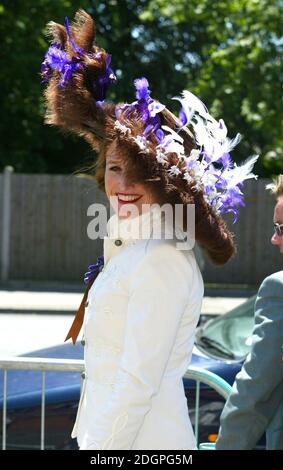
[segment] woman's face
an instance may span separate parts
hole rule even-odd
[[[142,205],[148,204],[157,203],[156,199],[147,186],[141,183],[134,183],[128,184],[125,174],[125,164],[122,157],[116,152],[116,145],[111,144],[106,154],[105,186],[106,194],[113,208],[120,218],[134,217],[149,209]]]

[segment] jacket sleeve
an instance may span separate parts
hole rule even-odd
[[[136,270],[130,284],[126,329],[123,350],[110,402],[104,410],[94,410],[93,423],[91,431],[83,445],[83,449],[131,449],[146,415],[150,410],[152,397],[157,394],[176,336],[182,315],[189,300],[190,284],[192,276],[192,266],[183,253],[172,246],[162,244],[148,252]]]
[[[254,448],[273,417],[282,399],[283,363],[282,355],[283,333],[283,278],[275,274],[268,277],[264,280],[259,290],[255,306],[255,323],[252,336],[252,347],[241,370],[237,375],[233,386],[233,390],[223,410],[221,417],[221,425],[218,439],[216,445],[216,450],[240,449],[245,450]]]

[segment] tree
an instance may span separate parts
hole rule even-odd
[[[175,0],[168,2],[164,0],[151,0],[142,16],[145,21],[157,22],[167,27],[178,25],[181,39],[180,45],[183,49],[184,60],[179,66],[187,70],[187,80],[186,87],[197,94],[207,105],[214,116],[224,118],[232,134],[238,131],[242,134],[243,138],[238,157],[240,160],[251,154],[260,154],[257,170],[262,176],[283,171],[283,151],[282,122],[283,118],[282,97],[282,54],[283,44],[281,18],[282,18],[282,0],[224,0],[212,3],[208,0]]]
[[[72,20],[76,11],[82,7],[93,16],[97,25],[97,43],[112,53],[112,63],[118,79],[117,85],[110,90],[109,98],[118,101],[131,101],[135,99],[133,86],[129,86],[137,76],[145,76],[149,79],[152,95],[177,112],[177,102],[170,99],[186,88],[198,94],[216,118],[224,117],[232,138],[237,131],[244,135],[235,158],[241,160],[251,154],[259,153],[261,158],[256,170],[263,176],[283,170],[282,138],[281,132],[282,122],[281,89],[282,73],[281,68],[282,42],[280,34],[280,11],[283,0],[223,0],[212,4],[207,0],[130,0],[117,1],[58,0],[0,0],[1,36],[2,63],[0,69],[1,124],[0,171],[5,164],[12,164],[18,172],[71,172],[93,159],[94,155],[86,143],[74,136],[64,136],[59,130],[43,124],[43,86],[40,81],[40,64],[49,45],[43,30],[50,19],[63,24],[66,15]]]
[[[49,0],[40,0],[36,2],[31,0],[8,0],[0,1],[1,35],[1,58],[0,77],[1,83],[0,94],[2,103],[0,124],[1,128],[0,169],[7,164],[12,164],[17,172],[68,172],[77,158],[77,152],[81,152],[84,144],[71,136],[67,138],[59,134],[57,130],[43,125],[43,116],[44,112],[40,76],[40,65],[48,45],[44,35],[44,29],[47,22],[51,19],[62,21],[66,13],[72,15],[82,2],[62,0],[58,2],[53,2]]]

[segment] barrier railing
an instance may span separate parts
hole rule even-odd
[[[40,446],[41,450],[44,450],[45,434],[45,375],[47,371],[66,372],[78,372],[82,373],[84,369],[84,360],[53,359],[22,357],[9,357],[0,359],[0,369],[4,370],[3,391],[3,408],[2,431],[2,450],[6,450],[6,439],[7,417],[7,378],[9,370],[25,370],[42,371],[41,403],[41,427]]]
[[[221,396],[226,400],[227,400],[232,390],[231,385],[226,382],[223,378],[212,372],[205,369],[199,368],[191,365],[183,377],[195,381],[196,383],[195,411],[195,421],[194,432],[198,448],[199,446],[199,414],[200,392],[200,384],[202,383],[207,385],[213,389]]]
[[[30,370],[42,372],[41,393],[41,416],[40,449],[44,451],[45,445],[45,375],[47,371],[66,372],[75,372],[82,373],[84,370],[84,360],[53,359],[24,357],[11,357],[3,358],[0,359],[0,369],[4,370],[3,391],[3,404],[2,427],[2,450],[6,450],[7,408],[7,382],[9,370]],[[196,440],[198,446],[199,434],[199,414],[200,392],[200,384],[203,383],[214,389],[220,395],[226,400],[231,392],[231,386],[222,378],[211,372],[197,367],[191,366],[184,375],[184,378],[196,381],[195,414],[195,425],[194,429]]]

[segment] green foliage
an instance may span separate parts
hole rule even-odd
[[[260,160],[256,167],[258,173],[267,176],[283,171],[283,147],[282,124],[283,119],[282,96],[282,0],[225,0],[214,2],[207,0],[170,0],[151,0],[143,17],[149,22],[159,17],[160,24],[167,23],[184,28],[188,33],[188,41],[183,34],[182,47],[185,55],[189,55],[186,87],[200,96],[215,117],[223,117],[232,136],[238,131],[243,135],[242,142],[233,154],[234,158],[241,160],[251,154],[260,154]]]
[[[42,0],[8,0],[0,2],[1,40],[0,94],[2,103],[0,124],[1,134],[0,157],[0,170],[7,164],[12,164],[17,172],[47,172],[62,173],[69,172],[78,162],[78,154],[88,147],[73,136],[64,136],[56,129],[43,124],[44,107],[40,74],[40,66],[48,45],[44,32],[46,24],[51,19],[58,22],[64,22],[65,14],[71,16],[84,2],[63,0],[58,1]]]
[[[87,144],[72,135],[63,135],[59,130],[43,124],[44,107],[40,77],[40,65],[49,44],[44,33],[47,22],[52,20],[63,24],[66,14],[71,21],[77,9],[83,8],[93,16],[97,24],[97,42],[112,54],[112,64],[118,78],[118,84],[112,88],[109,98],[119,101],[133,101],[135,97],[132,83],[134,78],[145,75],[149,80],[152,95],[177,112],[177,102],[170,99],[186,88],[198,94],[216,118],[224,117],[232,138],[238,130],[243,136],[242,142],[233,153],[234,158],[241,160],[252,154],[259,153],[261,157],[255,171],[264,177],[283,171],[282,130],[282,42],[280,23],[282,0],[224,0],[216,2],[205,0],[122,0],[95,1],[79,0],[0,0],[1,40],[0,94],[1,104],[1,118],[0,171],[7,164],[12,164],[18,172],[70,173],[95,157]]]

